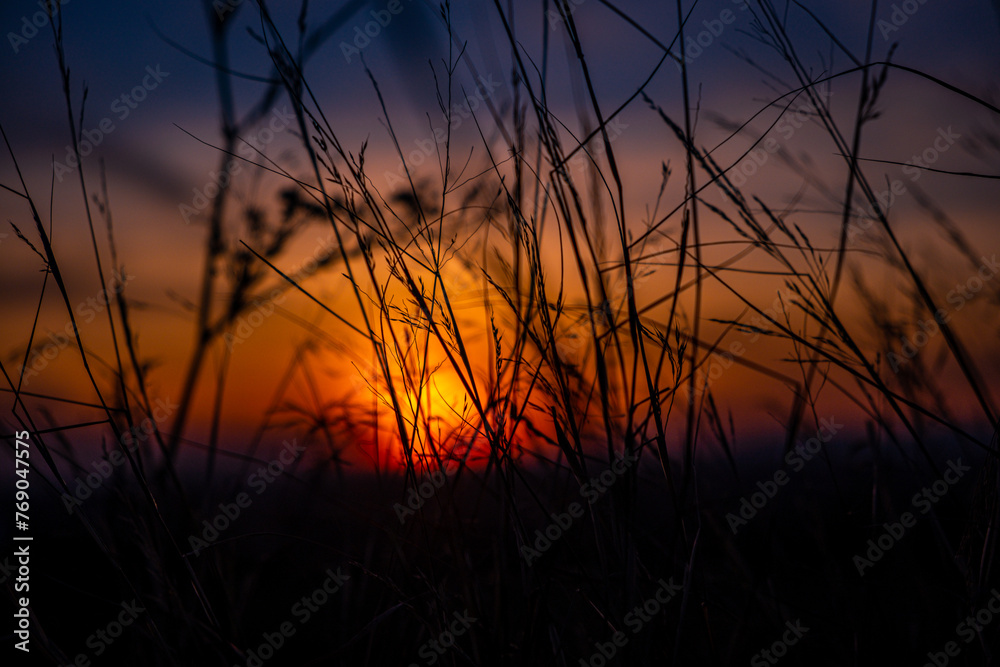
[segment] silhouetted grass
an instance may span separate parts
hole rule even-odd
[[[208,8],[220,111],[219,170],[249,161],[269,176],[283,206],[238,205],[229,183],[220,186],[204,217],[205,239],[197,298],[187,303],[194,329],[176,411],[165,422],[154,417],[153,368],[138,348],[133,302],[120,290],[107,314],[114,359],[103,364],[75,325],[75,345],[101,415],[101,448],[121,450],[127,460],[86,503],[65,516],[61,499],[92,467],[71,426],[48,412],[49,398],[22,391],[17,374],[4,364],[18,424],[37,435],[36,480],[47,480],[49,543],[35,600],[37,643],[51,664],[67,664],[120,600],[137,599],[147,612],[111,652],[124,664],[245,664],[284,622],[294,627],[269,664],[422,665],[430,642],[463,613],[477,619],[435,660],[447,664],[589,664],[619,631],[628,641],[614,650],[618,664],[745,664],[798,620],[811,630],[786,658],[787,664],[917,664],[953,638],[954,624],[983,605],[996,585],[997,415],[975,351],[949,322],[939,321],[933,361],[919,354],[899,373],[887,361],[941,306],[941,272],[975,273],[980,258],[956,221],[922,190],[914,195],[964,265],[938,268],[915,263],[862,160],[864,137],[894,76],[920,77],[931,91],[1000,115],[988,100],[873,53],[874,4],[863,58],[820,25],[846,69],[804,57],[784,13],[769,0],[751,4],[753,34],[781,63],[769,80],[789,83],[759,110],[768,120],[803,98],[842,164],[839,174],[820,173],[783,152],[832,220],[819,240],[801,197],[776,202],[733,182],[730,171],[765,139],[744,119],[718,122],[730,135],[718,146],[705,146],[698,90],[674,45],[684,44],[691,7],[676,6],[677,29],[668,45],[642,32],[681,73],[675,100],[660,100],[643,85],[621,101],[602,97],[573,6],[557,0],[516,21],[510,6],[495,2],[495,18],[510,47],[506,96],[486,99],[474,116],[478,143],[460,147],[449,122],[466,73],[479,75],[445,1],[439,11],[449,39],[447,58],[431,65],[446,129],[427,170],[415,173],[394,127],[405,111],[390,107],[374,71],[368,77],[407,177],[404,189],[385,192],[366,161],[366,146],[346,146],[305,72],[332,25],[310,30],[303,14],[296,35],[281,34],[264,4],[240,6],[222,16]],[[224,402],[238,322],[277,294],[299,294],[318,307],[316,320],[282,310],[303,331],[284,376],[260,383],[272,398],[244,449],[227,449]],[[637,221],[621,152],[607,129],[631,102],[660,121],[666,138],[659,196]],[[735,419],[710,375],[721,359],[785,390],[783,442],[771,441]],[[853,560],[959,457],[974,470],[862,577]],[[234,98],[229,46],[237,17],[257,12],[259,42],[274,62],[258,101],[241,114]],[[294,110],[301,174],[262,152],[250,161],[235,152],[242,136],[286,96]],[[108,269],[121,272],[104,169],[98,191],[83,167],[78,172],[98,279],[108,288]],[[737,532],[729,517],[831,418],[846,425]],[[23,179],[13,191],[27,203],[34,229],[18,236],[35,248],[45,271],[42,293],[53,283],[72,322],[73,299],[28,185]],[[575,120],[559,118],[548,55],[561,41],[580,92]],[[336,242],[309,270],[295,269],[294,243],[316,228],[331,232]],[[351,577],[302,623],[295,606],[339,566]],[[74,146],[82,112],[72,98],[59,14],[52,23]],[[998,623],[964,651],[963,664],[993,664]],[[633,612],[669,580],[680,592],[635,629]],[[277,457],[278,441],[301,443],[308,453],[269,478],[259,472]],[[353,302],[350,314],[325,303],[310,280],[320,274]],[[210,540],[205,531],[243,492],[253,501]],[[325,352],[343,362],[333,398],[316,369]],[[192,409],[211,405],[207,443],[190,440]],[[718,157],[747,135],[753,143],[730,165]],[[833,112],[828,92],[856,103],[853,116]],[[147,419],[151,438],[135,449],[124,442]],[[541,46],[515,26],[540,20]],[[957,413],[953,395],[975,406],[976,418]],[[761,300],[758,284],[777,284],[782,295]],[[91,200],[105,224],[106,241],[98,240]],[[37,313],[20,367],[36,346]],[[738,305],[722,318],[710,298]],[[851,403],[851,418],[830,408]],[[733,355],[733,339],[750,349]]]

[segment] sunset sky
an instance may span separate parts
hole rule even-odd
[[[61,9],[75,113],[87,89],[83,131],[97,146],[84,162],[88,191],[100,193],[99,159],[104,161],[123,279],[143,357],[152,361],[151,395],[176,400],[194,339],[193,314],[183,306],[196,300],[205,253],[204,209],[198,205],[220,165],[220,124],[208,18],[205,4],[74,0]],[[386,128],[386,117],[364,65],[377,82],[402,149],[416,174],[437,182],[428,146],[436,147],[445,122],[436,102],[434,71],[441,77],[450,44],[436,5],[422,0],[308,3],[309,29],[331,21],[332,34],[310,58],[305,75],[344,147],[356,155],[365,141],[368,177],[388,199],[401,163]],[[52,238],[75,305],[100,294],[78,177],[69,157],[69,129],[50,27],[32,28],[39,3],[17,1],[0,8],[3,31],[0,120],[44,223],[52,222]],[[371,358],[360,339],[297,293],[233,349],[224,409],[227,446],[235,449],[255,430],[299,344],[319,340],[305,322],[325,330],[313,371],[328,402],[365,388],[350,379],[361,359]],[[692,102],[698,106],[697,136],[702,147],[717,147],[730,132],[796,84],[772,49],[755,38],[748,12],[735,0],[698,1],[688,24],[688,37],[706,35],[699,50],[689,50]],[[893,61],[930,74],[997,105],[1000,100],[1000,15],[987,0],[879,2],[870,60],[882,60],[897,40]],[[861,156],[903,163],[932,149],[934,169],[1000,175],[1000,154],[982,138],[1000,128],[1000,116],[918,77],[894,69],[880,97],[881,117],[865,128]],[[893,199],[891,220],[939,300],[976,273],[949,251],[917,201],[925,195],[954,219],[977,253],[988,259],[1000,248],[1000,191],[993,180],[958,177],[869,161],[862,169],[884,191],[900,180],[905,193]],[[840,216],[822,190],[843,197],[846,169],[826,135],[812,120],[789,122],[769,131],[777,151],[747,177],[743,188],[780,208],[801,192],[796,220],[818,247],[832,248],[838,239]],[[505,150],[486,102],[510,123],[512,57],[492,3],[454,4],[455,44],[467,44],[468,62],[456,70],[455,104],[468,100],[469,113],[453,125],[455,156],[474,175],[490,167],[474,117],[494,149]],[[605,113],[617,108],[650,76],[664,51],[600,0],[575,0],[571,5]],[[668,128],[639,95],[608,128],[624,180],[627,225],[637,237],[652,214],[665,162],[682,175],[684,151]],[[6,227],[0,236],[2,356],[9,373],[21,366],[42,284],[40,259]],[[239,119],[258,101],[273,67],[260,41],[261,23],[254,2],[237,2],[229,58],[232,70],[248,77],[235,80],[235,105]],[[766,433],[787,411],[790,395],[779,383],[737,366],[713,385],[726,409],[754,421],[745,434]],[[577,138],[583,135],[578,107],[587,94],[559,20],[550,18],[548,106]],[[243,136],[283,168],[302,178],[312,178],[284,92],[270,113]],[[996,393],[1000,367],[994,317],[997,304],[983,299],[955,313],[954,325]],[[807,74],[817,79],[853,66],[814,22],[793,6],[788,9],[802,59],[817,66]],[[94,399],[76,352],[59,353],[24,389],[91,403]],[[870,2],[806,2],[855,56],[864,59]],[[629,1],[617,5],[660,42],[669,43],[678,28],[675,5]],[[514,18],[525,56],[541,68],[543,14],[537,2],[502,3]],[[233,181],[236,200],[278,211],[277,194],[288,182],[247,169]],[[304,285],[348,320],[359,318],[339,264]],[[668,58],[644,90],[651,100],[676,118],[683,117],[679,69]],[[317,223],[276,263],[288,272],[334,248],[330,228]],[[730,165],[776,120],[779,110],[772,107],[712,154],[719,164]],[[835,79],[829,103],[846,132],[857,110],[857,74]],[[110,362],[109,334],[103,312],[77,308],[84,343]],[[49,282],[35,340],[56,340],[66,324],[65,306]],[[744,306],[716,285],[706,292],[706,340],[722,330],[708,320],[737,318]],[[770,304],[783,278],[731,272],[728,277],[760,304]],[[0,195],[4,215],[40,247],[25,201],[4,190]],[[746,358],[779,370],[786,351],[766,341],[754,344]],[[861,274],[890,303],[904,303],[886,269]],[[298,6],[274,4],[274,17],[287,40],[295,41]],[[203,438],[212,403],[204,383],[188,436]],[[705,213],[702,242],[734,240],[729,225]],[[655,222],[680,202],[684,178],[669,181]],[[6,152],[0,164],[1,184],[21,190],[14,163]],[[654,301],[668,286],[663,278],[639,286],[640,304]],[[361,50],[356,36],[377,17],[391,17]],[[845,297],[840,306],[863,328],[864,306]],[[288,388],[287,400],[312,400],[301,376]],[[759,252],[740,261],[741,268],[776,269]],[[673,239],[658,248],[671,248],[681,228],[676,215],[659,228]],[[953,366],[941,371],[961,397],[968,393]],[[955,398],[955,412],[973,420],[977,412],[969,399]],[[722,261],[741,247],[706,249],[706,258]],[[459,402],[461,388],[445,377],[447,403]],[[840,395],[829,394],[829,410],[854,410]],[[110,266],[103,221],[97,227],[106,272]],[[210,379],[223,358],[216,352],[202,371]],[[492,345],[484,325],[475,344],[485,350]],[[718,190],[707,191],[706,203],[725,206]],[[546,240],[556,272],[558,239]],[[807,110],[804,96],[791,101],[790,111]],[[468,319],[484,322],[473,298]],[[615,248],[615,231],[608,226],[609,248]],[[731,331],[727,343],[749,338]]]

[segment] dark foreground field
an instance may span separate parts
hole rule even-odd
[[[982,633],[964,618],[986,609],[998,592],[992,558],[997,502],[982,495],[989,473],[976,453],[954,449],[938,461],[943,476],[882,451],[874,480],[871,447],[854,440],[801,464],[746,458],[738,461],[739,479],[722,459],[695,465],[697,490],[680,526],[648,453],[637,466],[618,465],[620,475],[592,461],[585,487],[562,471],[521,471],[502,489],[502,475],[458,468],[420,480],[417,494],[404,494],[401,478],[315,472],[298,465],[270,478],[255,476],[256,464],[219,480],[211,497],[190,498],[194,517],[176,515],[177,502],[163,502],[165,520],[185,557],[171,557],[163,532],[135,522],[144,505],[135,484],[114,477],[81,507],[113,556],[101,554],[78,520],[69,520],[62,503],[49,503],[36,522],[32,584],[37,664],[258,665],[709,665],[752,664],[823,665],[924,665],[932,653],[954,665],[986,665],[996,650],[1000,617],[981,613]],[[207,613],[192,590],[176,587],[188,568],[198,576]],[[956,658],[942,653],[947,645],[959,650]],[[924,483],[897,481],[916,474]]]

